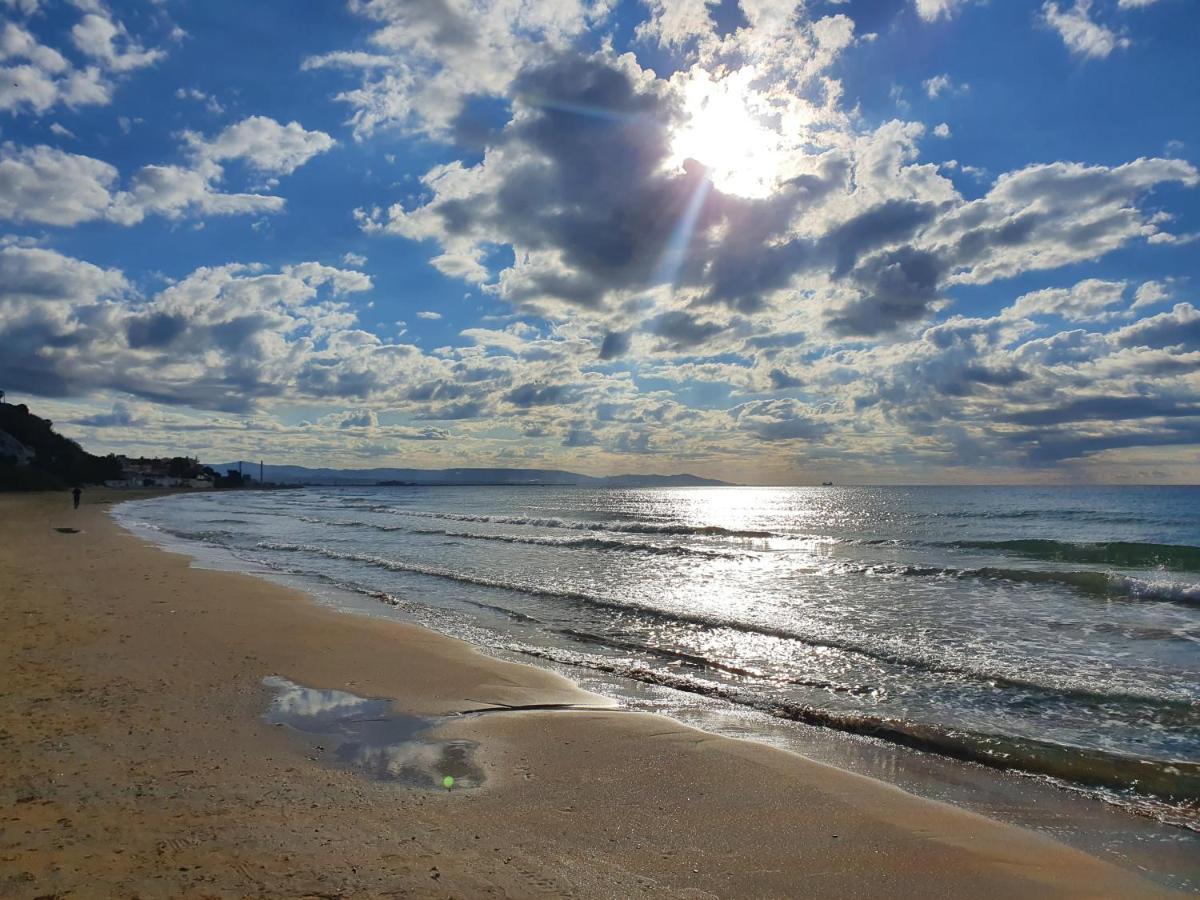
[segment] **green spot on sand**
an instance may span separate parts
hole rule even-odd
[[[453,787],[455,779],[451,775],[447,775],[443,778],[442,782],[445,788],[449,790]]]

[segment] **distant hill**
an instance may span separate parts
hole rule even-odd
[[[562,470],[490,468],[425,469],[401,468],[340,469],[279,465],[265,465],[262,478],[267,482],[296,484],[347,485],[377,484],[385,482],[419,485],[571,485],[602,487],[658,487],[729,486],[727,482],[687,474],[665,475],[622,475],[601,477],[589,476]],[[258,463],[242,462],[245,473],[258,479]],[[210,466],[220,473],[239,467],[236,462]]]
[[[36,490],[65,488],[75,484],[101,483],[121,476],[121,466],[114,456],[100,457],[86,452],[75,442],[55,432],[50,421],[32,414],[25,405],[0,402],[0,490]]]

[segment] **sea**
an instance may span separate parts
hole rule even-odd
[[[114,514],[128,528],[199,557],[299,585],[351,611],[404,618],[471,642],[487,652],[554,668],[593,690],[720,731],[809,752],[833,735],[867,773],[903,783],[915,765],[942,772],[943,798],[955,802],[956,771],[991,771],[1027,791],[1058,791],[1141,820],[1157,840],[1182,841],[1185,854],[1200,848],[1200,487],[748,487],[631,489],[533,486],[328,487],[199,493],[122,504]]]

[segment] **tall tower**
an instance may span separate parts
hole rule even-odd
[[[260,458],[260,474],[259,481],[260,485],[264,483],[263,472],[264,468],[262,460]]]

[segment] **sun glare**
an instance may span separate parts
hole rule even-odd
[[[672,165],[681,165],[689,157],[708,167],[713,185],[723,192],[754,198],[766,197],[777,184],[783,160],[780,135],[764,125],[765,99],[748,86],[755,76],[754,70],[749,67],[717,81],[705,72],[698,73],[685,89],[685,119],[672,136]]]

